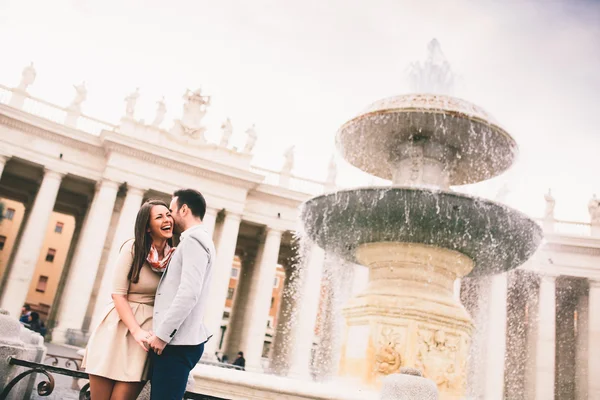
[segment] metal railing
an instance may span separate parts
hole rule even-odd
[[[84,379],[89,380],[89,375],[83,371],[60,367],[50,364],[43,364],[27,361],[12,357],[9,357],[8,361],[10,365],[26,368],[28,369],[12,379],[0,394],[0,400],[6,400],[12,390],[20,381],[29,376],[35,374],[39,374],[44,375],[45,379],[41,380],[35,388],[39,396],[48,396],[55,390],[55,380],[52,374],[56,374],[60,375],[73,377],[75,379]],[[184,399],[197,400],[230,400],[225,398],[212,396],[188,391],[184,395]],[[79,400],[91,400],[91,395],[88,381],[79,391]],[[66,359],[74,361],[78,359],[53,355],[49,355],[46,359],[55,359],[57,364],[59,359]],[[82,364],[75,364],[79,367]]]

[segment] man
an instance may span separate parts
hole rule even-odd
[[[234,366],[238,366],[239,367],[243,370],[245,370],[245,359],[242,351],[237,352],[237,356],[233,363]]]
[[[184,394],[190,371],[198,362],[202,355],[205,343],[211,336],[203,323],[213,263],[215,258],[215,249],[210,235],[204,230],[202,222],[206,209],[205,199],[198,191],[189,189],[175,191],[170,205],[175,230],[181,233],[180,242],[165,273],[162,277],[157,290],[154,307],[153,334],[147,339],[151,352],[153,364],[151,395],[151,400],[181,400]]]
[[[21,313],[19,320],[21,323],[28,324],[31,322],[31,308],[29,304],[25,304],[22,308]]]

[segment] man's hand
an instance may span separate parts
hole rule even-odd
[[[162,340],[155,335],[153,333],[150,338],[147,341],[150,347],[156,354],[160,356],[162,353],[167,344],[167,343]]]

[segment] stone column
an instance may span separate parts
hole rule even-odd
[[[261,249],[258,249],[257,254],[251,257],[246,250],[241,258],[241,268],[238,275],[234,298],[232,299],[233,305],[221,345],[222,354],[227,356],[230,360],[234,360],[239,351],[246,351],[246,348],[241,347],[242,337],[246,335],[244,328],[247,324],[246,319],[251,318],[251,312],[247,312],[249,293],[258,275]],[[245,353],[246,359],[246,365],[248,365],[248,358]]]
[[[7,281],[2,299],[1,307],[8,311],[14,317],[18,317],[27,295],[35,269],[39,255],[43,245],[48,223],[56,201],[63,175],[54,171],[46,170],[41,185],[37,194],[17,250]]]
[[[90,213],[87,219],[81,235],[63,294],[63,300],[58,311],[57,324],[53,332],[53,341],[57,343],[67,343],[67,330],[81,330],[92,291],[104,245],[119,186],[118,182],[103,180],[99,185],[90,209]]]
[[[282,234],[281,230],[271,228],[267,228],[266,237],[265,242],[262,249],[260,258],[255,266],[255,272],[246,301],[246,305],[239,349],[243,351],[248,369],[255,370],[262,370],[261,362],[265,336],[271,301],[273,290],[273,284],[276,277],[276,270],[280,248]],[[243,300],[238,298],[238,301]]]
[[[312,353],[313,342],[315,335],[315,329],[321,290],[322,274],[324,259],[324,250],[314,244],[310,250],[309,257],[302,272],[302,278],[296,300],[296,307],[302,307],[301,312],[298,313],[297,320],[292,333],[292,348],[290,354],[290,366],[289,375],[293,377],[304,378],[310,378]]]
[[[588,399],[593,400],[600,399],[600,311],[600,281],[596,280],[590,280],[589,283],[588,336]]]
[[[136,218],[145,194],[145,190],[129,186],[126,195],[119,217],[116,229],[106,262],[106,266],[103,274],[100,288],[98,292],[96,304],[92,316],[92,321],[90,327],[92,330],[96,327],[104,313],[106,306],[112,301],[111,297],[111,293],[113,278],[115,264],[122,246],[128,239],[134,238],[134,227]]]
[[[218,214],[218,210],[214,208],[208,207],[207,207],[203,222],[204,227],[211,237],[214,233],[217,215]]]
[[[2,176],[3,170],[7,161],[8,161],[8,157],[1,155],[0,156],[0,179]]]
[[[507,298],[507,274],[505,273],[491,277],[491,282],[489,296],[489,305],[487,335],[487,357],[485,363],[485,400],[503,399],[506,344]]]
[[[589,350],[588,346],[589,340],[589,298],[588,285],[580,285],[577,299],[577,322],[576,327],[577,331],[576,340],[576,347],[575,351],[576,355],[575,375],[576,379],[575,386],[575,400],[585,400],[589,399],[588,390],[589,383],[588,378]],[[599,351],[600,349],[595,350]]]
[[[221,327],[223,311],[225,306],[229,282],[237,241],[241,219],[240,215],[232,213],[227,213],[225,217],[218,242],[216,262],[213,266],[208,305],[204,319],[204,322],[209,332],[215,336],[205,344],[204,358],[210,360],[215,359],[215,353],[218,349],[219,344],[217,338]]]
[[[554,399],[555,387],[554,389],[555,375],[555,357],[556,315],[556,277],[546,275],[541,277],[538,308],[538,322],[536,350],[536,381],[535,400],[541,400]]]

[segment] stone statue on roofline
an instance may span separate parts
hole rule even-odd
[[[176,140],[189,144],[204,144],[206,141],[204,135],[206,128],[202,124],[202,120],[207,112],[207,108],[210,104],[210,96],[203,96],[200,88],[194,91],[188,89],[183,96],[185,102],[183,106],[183,114],[181,119],[176,121],[170,133]]]
[[[243,152],[247,153],[251,153],[256,143],[257,139],[257,134],[255,129],[255,125],[254,124],[249,128],[247,129],[245,133],[247,137],[246,141]]]
[[[36,78],[36,70],[32,61],[29,66],[25,67],[22,72],[21,80],[19,84],[16,89],[16,90],[20,91],[25,92],[30,85],[33,84]]]
[[[220,146],[223,147],[227,147],[231,138],[233,133],[233,129],[232,124],[230,120],[230,118],[227,118],[225,122],[221,125],[222,137],[221,135]]]
[[[590,200],[588,204],[588,209],[590,216],[591,224],[594,225],[600,225],[600,200],[596,197],[595,193]]]
[[[329,187],[335,187],[336,183],[337,175],[337,165],[335,157],[335,155],[332,155],[329,162],[327,179],[326,180],[326,185]]]
[[[544,216],[545,219],[554,219],[554,213],[555,205],[556,201],[552,195],[551,190],[550,188],[547,193],[544,196],[546,204]]]
[[[281,172],[284,174],[291,174],[291,172],[294,166],[295,152],[295,146],[292,145],[285,151],[284,156],[284,163]]]
[[[126,106],[126,117],[131,118],[133,119],[135,111],[136,104],[138,99],[140,95],[139,90],[139,88],[136,88],[135,92],[134,92],[130,94],[125,98]]]
[[[155,117],[152,123],[152,126],[158,129],[164,120],[167,110],[164,96],[163,95],[162,99],[157,102],[157,108]]]
[[[190,130],[196,130],[201,128],[201,122],[207,112],[207,108],[210,104],[210,96],[203,96],[200,88],[193,92],[188,89],[183,97],[185,101],[183,109],[183,115],[181,121],[184,126]]]
[[[81,112],[81,105],[87,98],[87,91],[85,81],[78,85],[73,85],[76,91],[76,95],[71,103],[68,108],[69,110],[77,112]]]

